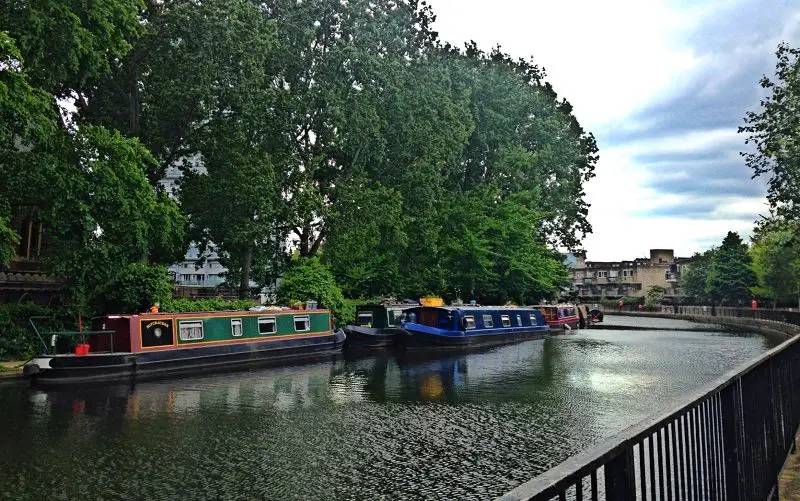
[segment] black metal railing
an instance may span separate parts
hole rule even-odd
[[[714,500],[747,501],[777,499],[777,479],[786,458],[794,449],[794,439],[800,421],[800,337],[794,337],[696,393],[663,415],[644,421],[612,437],[600,445],[565,462],[502,496],[501,500],[631,500]],[[752,310],[733,308],[741,315],[770,320],[771,310]],[[727,316],[735,316],[736,312],[726,310]]]

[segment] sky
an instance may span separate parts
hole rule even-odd
[[[748,110],[757,111],[763,92],[758,82],[762,75],[774,75],[775,51],[781,41],[800,47],[800,0],[493,0],[490,5],[486,0],[428,0],[438,18],[434,26],[442,39],[458,46],[471,39],[487,50],[498,44],[514,57],[531,57],[546,70],[547,77],[561,97],[569,100],[580,123],[597,138],[600,155],[595,177],[585,185],[593,233],[583,241],[589,261],[634,259],[648,256],[651,248],[674,249],[678,256],[687,256],[720,243],[729,230],[748,238],[757,219],[766,212],[766,179],[754,179],[738,153],[746,149],[745,136],[736,132]]]

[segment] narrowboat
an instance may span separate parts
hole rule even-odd
[[[393,347],[393,332],[389,328],[398,326],[405,310],[417,306],[414,304],[400,303],[375,304],[361,305],[356,308],[356,320],[354,325],[347,325],[344,329],[346,336],[345,349],[385,349]]]
[[[400,326],[393,328],[395,346],[402,349],[431,348],[462,348],[493,345],[542,338],[549,334],[550,329],[541,313],[537,309],[527,308],[465,306],[419,306],[405,311],[405,318],[400,322]]]
[[[47,353],[37,356],[24,366],[24,373],[40,384],[76,383],[149,378],[177,374],[192,374],[204,371],[239,366],[248,366],[266,362],[310,358],[341,351],[346,335],[340,330],[334,331],[330,310],[266,310],[189,313],[147,313],[128,315],[114,315],[103,318],[97,331],[63,333],[55,332],[39,336]],[[72,353],[59,353],[64,344],[76,338],[81,340]]]
[[[576,306],[565,304],[560,305],[541,305],[533,307],[542,313],[549,326],[555,331],[573,330],[579,327],[580,320],[577,311]]]

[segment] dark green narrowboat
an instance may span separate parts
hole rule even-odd
[[[373,304],[361,305],[356,308],[356,320],[354,325],[347,325],[344,329],[346,336],[346,348],[351,349],[382,349],[391,348],[394,344],[392,332],[386,329],[398,326],[404,317],[404,310],[418,306],[414,303],[387,303],[385,304]]]

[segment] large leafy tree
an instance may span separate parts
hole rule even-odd
[[[780,301],[787,302],[797,299],[800,294],[800,242],[798,238],[800,234],[797,223],[776,220],[761,226],[754,237],[754,242],[751,248],[751,253],[753,260],[753,267],[758,279],[758,286],[753,290],[756,294],[773,300],[773,304]]]
[[[748,134],[747,144],[752,144],[755,150],[742,153],[748,166],[753,170],[755,176],[767,176],[769,180],[767,198],[778,216],[793,219],[800,217],[800,56],[800,50],[781,43],[776,51],[777,61],[774,81],[764,75],[760,83],[770,94],[761,101],[761,110],[748,112],[745,118],[745,125],[739,128],[739,132]]]
[[[700,253],[695,253],[692,257],[690,262],[682,273],[680,285],[682,295],[701,301],[706,301],[708,298],[706,291],[706,286],[711,265],[716,249],[710,249]]]
[[[104,295],[125,275],[127,267],[140,263],[147,265],[171,262],[178,255],[183,241],[184,220],[176,205],[149,183],[146,173],[153,162],[152,156],[138,141],[125,138],[116,132],[87,122],[84,117],[58,108],[56,99],[85,102],[86,93],[130,48],[130,42],[141,30],[141,3],[115,0],[98,4],[86,4],[56,1],[6,3],[0,11],[0,21],[7,31],[0,36],[2,51],[2,112],[0,156],[5,176],[0,183],[0,221],[6,221],[10,210],[22,211],[45,223],[49,252],[45,267],[65,280],[65,298],[84,311],[105,309]],[[0,231],[7,243],[19,237],[0,222]]]
[[[254,263],[275,260],[273,241],[281,236],[277,228],[281,196],[272,153],[278,150],[275,89],[271,89],[273,51],[276,41],[274,24],[264,16],[257,6],[245,0],[212,0],[200,3],[178,0],[169,2],[149,4],[147,31],[115,73],[94,91],[87,114],[139,138],[152,149],[158,161],[151,170],[151,179],[158,180],[167,167],[180,167],[184,172],[180,199],[190,224],[190,237],[204,251],[213,242],[218,246],[223,263],[239,274],[227,276],[228,282],[239,286],[240,296],[248,295]]]
[[[706,284],[706,293],[711,299],[720,304],[732,304],[745,301],[752,296],[751,288],[756,285],[756,276],[752,269],[752,259],[748,252],[747,244],[743,242],[740,236],[734,232],[728,232],[720,247],[716,249],[711,261]]]

